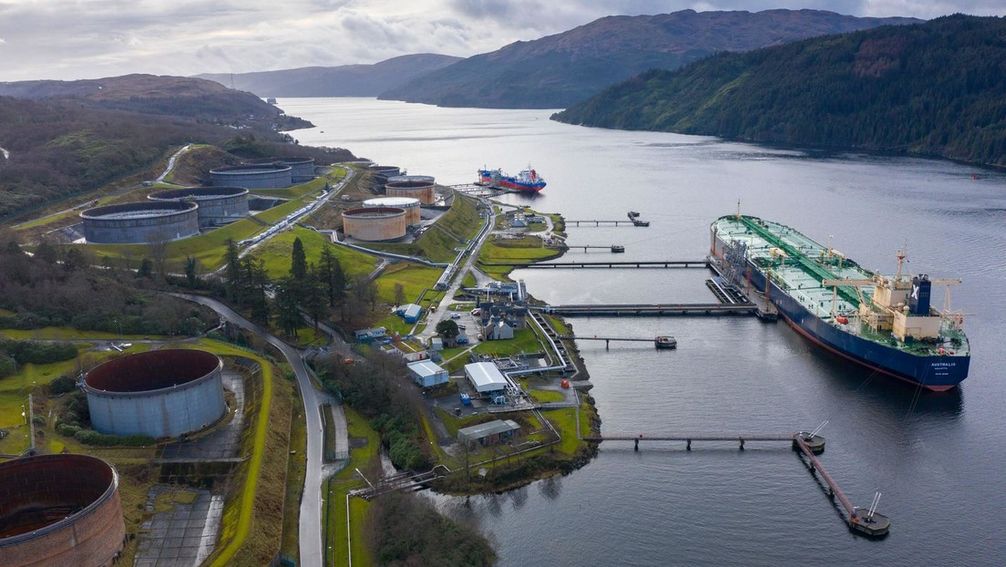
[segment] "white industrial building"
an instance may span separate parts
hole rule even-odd
[[[479,362],[465,365],[464,369],[467,378],[478,393],[483,394],[502,391],[506,389],[509,384],[506,378],[493,362]]]
[[[427,388],[448,382],[449,378],[447,370],[429,360],[421,360],[407,365],[409,372],[416,384],[423,388]]]

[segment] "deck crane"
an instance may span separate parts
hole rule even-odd
[[[855,289],[860,304],[866,304],[866,300],[862,292],[861,288],[866,287],[874,287],[879,283],[873,279],[826,279],[821,280],[822,287],[832,287],[833,293],[831,316],[834,319],[836,315],[838,296],[838,287],[851,287]]]

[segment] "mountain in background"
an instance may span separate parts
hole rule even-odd
[[[943,157],[976,163],[1006,166],[1006,18],[954,15],[917,25],[880,28],[851,34],[823,37],[742,54],[721,54],[675,71],[652,71],[610,88],[593,98],[553,116],[556,120],[573,124],[613,128],[666,131],[717,136],[748,141],[841,149],[863,149]]]
[[[76,81],[30,81],[0,84],[0,145],[9,155],[0,155],[0,219],[14,216],[75,195],[116,184],[134,184],[150,177],[153,166],[162,167],[168,155],[187,143],[216,145],[243,158],[276,155],[308,155],[325,164],[354,158],[345,150],[298,146],[281,130],[309,126],[308,122],[288,116],[250,93],[232,90],[210,81],[190,78],[130,75],[103,79]]]
[[[264,102],[253,94],[227,88],[215,82],[196,78],[134,74],[100,79],[66,81],[44,80],[12,82],[0,82],[0,96],[36,100],[52,99],[78,103],[86,106],[167,116],[185,117],[200,121],[244,127],[258,127],[274,130],[288,130],[313,126],[309,122],[283,114],[281,110]]]
[[[435,54],[416,54],[393,58],[378,63],[327,67],[307,67],[283,70],[230,74],[202,74],[197,77],[215,81],[221,84],[254,93],[261,97],[372,97],[402,84],[416,77],[442,68],[461,59],[457,57]]]
[[[721,11],[699,12],[687,10],[662,15],[605,17],[568,31],[529,42],[517,42],[490,53],[477,55],[424,75],[382,94],[380,98],[458,107],[520,108],[563,108],[597,94],[604,88],[650,69],[672,69],[721,51],[745,51],[820,35],[849,32],[889,24],[917,23],[921,20],[906,18],[862,18],[815,10],[780,10],[753,13],[745,11]]]

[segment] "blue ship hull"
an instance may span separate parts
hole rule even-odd
[[[757,265],[749,261],[738,273],[749,273],[752,286],[763,293],[777,308],[786,321],[801,335],[830,352],[859,364],[874,371],[935,391],[945,391],[956,386],[968,376],[970,356],[919,356],[894,347],[884,345],[842,330],[823,320],[806,309],[802,304],[772,282],[768,282],[770,289],[766,292],[766,276]],[[722,259],[724,242],[716,236],[714,254]]]

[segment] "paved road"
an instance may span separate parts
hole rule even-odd
[[[317,391],[311,381],[309,372],[298,351],[273,335],[266,329],[246,319],[226,305],[212,298],[182,294],[171,294],[178,297],[204,305],[212,309],[229,322],[256,333],[279,350],[289,362],[296,376],[305,410],[307,429],[306,473],[299,522],[300,565],[308,567],[321,566],[323,561],[322,514],[321,492],[323,476],[323,429],[319,407],[328,396]]]
[[[164,171],[156,178],[156,182],[161,183],[165,182],[166,177],[172,172],[176,164],[177,159],[190,150],[192,144],[187,144],[170,157]]]

